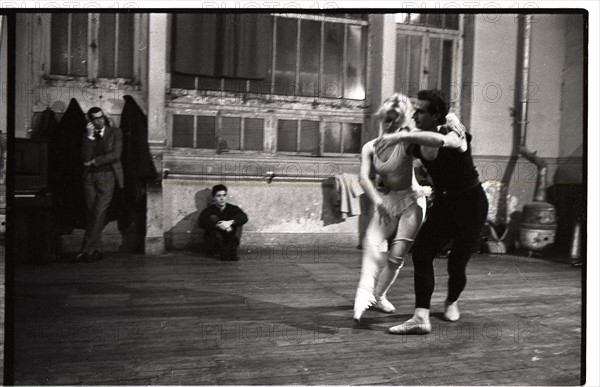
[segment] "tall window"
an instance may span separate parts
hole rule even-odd
[[[50,74],[93,79],[98,78],[134,78],[134,35],[135,15],[129,14],[110,14],[59,13],[51,15],[51,43]]]
[[[280,94],[316,97],[342,98],[362,100],[365,96],[365,44],[366,28],[361,20],[334,18],[299,18],[292,15],[277,15],[275,19],[275,50],[273,82],[275,86],[274,93]]]
[[[233,97],[224,93],[207,93],[209,98],[216,98],[207,106],[199,105],[195,112],[186,111],[174,101],[171,125],[171,146],[178,148],[191,148],[224,151],[265,151],[292,154],[308,156],[333,156],[360,153],[363,116],[355,114],[348,118],[346,105],[357,105],[366,97],[366,51],[368,20],[364,14],[202,14],[175,14],[172,20],[171,69],[170,85],[174,94],[188,94],[177,89],[304,97],[310,100],[297,99],[303,110],[286,103],[273,105],[262,110],[263,102],[253,103],[238,108],[218,99],[223,96]],[[339,114],[328,111],[321,114],[306,106],[317,98],[335,100],[340,108]],[[279,98],[279,102],[290,98]]]
[[[271,48],[268,53],[268,69],[264,79],[239,79],[212,77],[179,73],[175,71],[171,74],[171,87],[176,88],[240,92],[360,100],[365,98],[367,20],[365,15],[318,15],[296,14],[272,14],[267,21],[272,25]],[[197,39],[218,39],[215,34]],[[175,37],[174,45],[181,44],[176,39],[189,39],[189,37]],[[216,46],[229,44],[225,41],[216,41]]]
[[[454,14],[423,14],[405,13],[396,15],[397,26],[396,31],[397,36],[395,89],[411,97],[415,96],[419,89],[439,89],[445,93],[448,98],[452,99],[452,84],[456,82],[457,50],[460,37],[459,30],[460,15]]]

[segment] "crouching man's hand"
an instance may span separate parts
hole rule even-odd
[[[222,230],[229,232],[233,231],[232,230],[233,219],[228,221],[220,221],[215,225]]]

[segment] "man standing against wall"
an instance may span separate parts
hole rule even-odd
[[[99,248],[101,243],[101,236],[105,223],[106,214],[116,187],[123,188],[124,184],[123,169],[120,161],[123,143],[123,139],[121,129],[110,126],[102,110],[98,107],[92,107],[87,114],[88,122],[82,145],[82,157],[84,168],[83,182],[86,210],[86,229],[80,253],[76,256],[76,261],[94,262],[102,258]]]

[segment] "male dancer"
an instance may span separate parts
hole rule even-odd
[[[401,143],[414,144],[413,154],[423,162],[433,182],[434,190],[433,204],[413,246],[412,253],[414,268],[414,281],[416,300],[416,307],[413,317],[402,324],[390,328],[389,331],[396,334],[429,333],[431,329],[429,314],[431,297],[434,289],[433,259],[452,240],[452,245],[447,268],[449,276],[444,318],[450,321],[457,321],[460,317],[457,301],[466,284],[466,266],[487,217],[488,201],[479,181],[477,172],[474,166],[471,154],[471,136],[466,132],[464,127],[453,114],[447,116],[448,106],[442,94],[437,90],[423,90],[418,93],[418,99],[413,116],[416,126],[423,131],[407,132],[403,131],[384,136],[378,143],[390,145]]]

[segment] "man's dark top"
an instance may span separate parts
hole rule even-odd
[[[87,133],[84,133],[81,151],[81,160],[86,161],[95,160],[95,164],[86,170],[84,173],[92,171],[96,168],[102,169],[104,166],[108,166],[113,171],[118,188],[124,188],[124,181],[123,168],[120,160],[122,152],[123,138],[121,130],[110,126],[106,124],[104,135],[98,140],[91,140],[87,137]]]
[[[243,225],[248,222],[248,216],[237,206],[226,203],[225,207],[222,211],[214,204],[203,210],[200,215],[198,221],[198,226],[207,231],[214,229],[218,221],[227,220],[234,220],[232,228]]]
[[[461,152],[457,149],[444,148],[440,148],[436,159],[431,161],[427,160],[422,156],[419,145],[413,148],[413,155],[421,160],[430,175],[434,185],[434,190],[439,192],[446,191],[460,191],[471,188],[478,183],[478,175],[472,159],[470,142],[471,140],[471,135],[466,133],[468,145],[466,152]]]

